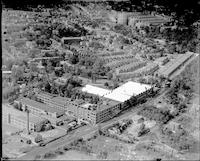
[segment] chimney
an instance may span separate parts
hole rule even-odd
[[[29,110],[27,110],[27,134],[29,135],[30,134],[29,127]]]
[[[12,123],[11,122],[11,117],[9,112],[8,117],[8,124]]]

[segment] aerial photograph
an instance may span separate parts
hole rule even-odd
[[[164,160],[200,160],[200,68],[199,64],[200,44],[200,0],[95,0],[1,0],[1,17],[2,79],[2,101],[1,106],[2,122],[1,135],[2,147],[1,160],[6,161],[13,160],[24,161],[29,160],[33,161],[42,160],[135,160],[159,161]]]

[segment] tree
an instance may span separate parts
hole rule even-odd
[[[45,125],[45,131],[47,131],[52,129],[52,125],[49,123]]]
[[[24,72],[24,68],[22,67],[12,67],[12,80],[13,78],[14,82],[17,82],[19,80],[23,80]]]
[[[141,77],[140,77],[138,81],[141,83],[146,83],[146,79]]]
[[[41,156],[40,155],[36,155],[35,158],[35,160],[37,160],[41,158]]]
[[[144,123],[141,124],[138,134],[138,138],[139,137],[149,132],[151,130],[148,128],[146,128]]]
[[[8,99],[11,98],[9,99],[14,100],[14,97],[15,99],[18,95],[20,90],[20,87],[19,86],[15,86],[13,87],[9,87],[3,88],[3,97],[4,99]]]
[[[106,83],[105,81],[104,86],[108,87],[109,85],[107,81]]]
[[[46,91],[50,93],[51,93],[51,84],[50,86],[49,82],[44,82],[45,84],[44,83],[45,91]]]
[[[35,138],[35,142],[38,143],[42,141],[43,140],[42,135],[38,134],[37,135]]]
[[[27,142],[25,143],[30,144],[33,142],[30,140],[31,139],[27,140]]]
[[[47,152],[49,153],[45,153],[44,158],[52,158],[56,156],[57,155],[53,152]]]
[[[30,71],[33,72],[38,72],[38,69],[36,64],[34,63],[32,63],[28,66],[30,67]]]
[[[42,123],[38,123],[35,127],[35,131],[38,132],[45,130],[44,129],[44,127],[46,123],[44,122],[40,122]]]
[[[113,89],[117,88],[118,86],[119,88],[119,84],[116,82],[114,82],[113,85]]]
[[[47,66],[46,69],[48,73],[52,73],[54,69],[52,62],[48,60],[47,62]]]
[[[12,70],[12,66],[16,63],[15,62],[13,59],[9,59],[11,60],[8,60],[1,64],[5,64],[8,70]]]
[[[113,74],[112,73],[108,73],[107,76],[107,77],[110,81],[113,77]]]
[[[108,152],[106,151],[101,151],[99,155],[99,157],[103,159],[107,159],[108,155]]]
[[[71,64],[77,64],[79,62],[79,58],[78,55],[72,54],[74,55],[70,55],[69,57],[69,60]]]

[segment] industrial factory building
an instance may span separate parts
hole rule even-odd
[[[56,97],[48,93],[42,92],[40,92],[36,95],[38,99],[46,104],[48,104],[49,108],[62,109],[68,114],[73,116],[80,120],[87,122],[91,124],[95,124],[101,122],[102,122],[114,116],[118,112],[119,114],[119,111],[118,107],[120,107],[120,102],[118,101],[102,98],[101,103],[100,101],[98,105],[86,102],[83,100],[76,100],[72,101],[71,99],[63,97],[58,96]],[[100,90],[100,92],[108,92],[105,90]],[[92,89],[96,89],[93,85]],[[51,120],[50,118],[48,119],[54,124]],[[101,88],[96,87],[99,89]],[[89,87],[91,86],[86,86]]]
[[[43,103],[38,102],[30,99],[28,98],[23,97],[20,101],[22,104],[22,108],[24,112],[26,108],[31,112],[29,113],[31,113],[35,115],[42,116],[43,114],[43,116],[47,115],[54,118],[57,118],[63,115],[64,115],[64,111],[62,110],[58,110],[60,109],[50,107]]]
[[[149,85],[139,83],[130,81],[126,83],[119,87],[115,89],[109,94],[104,96],[106,98],[121,102],[123,103],[124,102],[130,99],[132,96],[137,97],[141,95],[142,95],[148,91],[152,89],[153,88]]]
[[[74,116],[77,120],[81,120],[87,122],[91,124],[96,124],[110,119],[115,116],[121,111],[125,108],[126,104],[125,102],[131,98],[134,97],[138,99],[145,97],[148,92],[151,92],[152,88],[150,85],[143,84],[130,81],[113,90],[110,90],[97,87],[91,85],[87,85],[81,89],[85,92],[100,96],[100,101],[96,104],[92,104],[80,99],[72,100],[68,98],[53,95],[49,93],[38,91],[36,94],[37,100],[44,103],[37,102],[24,97],[21,101],[23,106],[27,106],[33,114],[42,114],[42,113],[49,117],[48,120],[51,120],[60,116],[64,113]]]
[[[72,115],[77,116],[77,108],[80,107],[82,106],[79,106],[85,102],[82,100],[78,100],[72,101],[71,99],[64,97],[56,96],[49,93],[40,91],[41,92],[36,93],[36,95],[37,99],[50,107],[55,109],[64,111],[69,114]]]
[[[31,114],[32,113],[28,114],[26,113],[15,109],[13,108],[8,105],[6,106],[2,106],[3,120],[6,123],[21,129],[29,129],[29,131],[35,131],[36,128],[40,123],[45,121],[45,119],[41,118]],[[28,123],[29,121],[29,125]]]
[[[121,86],[113,90],[108,90],[97,87],[90,85],[86,85],[83,89],[82,87],[82,91],[101,96],[101,103],[97,104],[99,105],[94,105],[90,108],[93,112],[94,117],[95,115],[95,119],[91,120],[90,120],[93,124],[96,123],[102,122],[106,120],[110,119],[118,114],[126,106],[125,103],[128,100],[133,96],[139,100],[144,97],[150,92],[151,92],[153,88],[149,85],[129,81]]]
[[[90,85],[86,85],[83,89],[82,87],[82,91],[93,94],[109,99],[123,103],[124,102],[127,100],[128,100],[133,96],[137,97],[142,95],[152,89],[153,88],[149,85],[139,83],[130,81],[113,90],[109,90],[97,87]]]

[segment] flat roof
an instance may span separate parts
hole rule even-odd
[[[47,92],[41,91],[37,93],[39,94],[37,95],[40,95],[51,98],[56,96],[52,94]]]
[[[3,74],[12,74],[12,71],[2,71]]]
[[[105,96],[106,98],[114,100],[121,102],[123,102],[129,99],[130,99],[131,96],[130,95],[126,95],[121,93],[116,92],[112,92],[112,93]]]
[[[64,103],[71,101],[71,99],[66,97],[56,96],[58,97],[53,97],[52,100],[58,103],[66,104]]]
[[[95,94],[101,96],[105,98],[111,99],[111,100],[119,102],[123,102],[129,99],[133,96],[135,96],[146,91],[147,90],[151,88],[151,86],[146,84],[143,84],[135,82],[130,81],[113,90],[108,90],[101,88],[89,85],[85,85],[87,86],[83,88],[82,91],[85,91],[89,93]]]
[[[85,92],[97,95],[102,96],[103,96],[111,92],[111,90],[109,90],[101,88],[87,84],[86,86],[82,88],[82,91]]]
[[[56,108],[50,107],[47,105],[46,104],[35,101],[28,98],[23,97],[23,98],[19,100],[23,103],[21,104],[29,105],[35,108],[36,108],[46,111],[54,113],[59,113],[64,111]]]
[[[160,71],[158,72],[163,74],[168,75],[172,72],[181,64],[195,53],[189,52],[185,53],[187,54],[182,54],[178,55],[178,57],[174,60],[170,62],[165,66],[159,70]]]
[[[6,115],[6,114],[10,114],[15,116],[16,117],[25,121],[26,119],[27,121],[27,116],[26,112],[24,112],[14,109],[14,107],[10,106],[3,105],[2,107],[3,107],[2,113]],[[40,117],[38,117],[30,113],[29,114],[29,120],[31,123],[35,123],[36,124],[40,122],[46,120]]]
[[[115,89],[109,94],[104,96],[105,97],[116,101],[123,102],[129,99],[133,96],[136,96],[150,89],[151,87],[150,85],[138,83],[136,82],[128,81],[128,82]]]
[[[86,109],[91,109],[95,111],[102,111],[111,107],[119,104],[121,102],[113,100],[105,98],[104,98],[101,100],[103,101],[98,104],[85,103],[82,105],[80,106]]]

